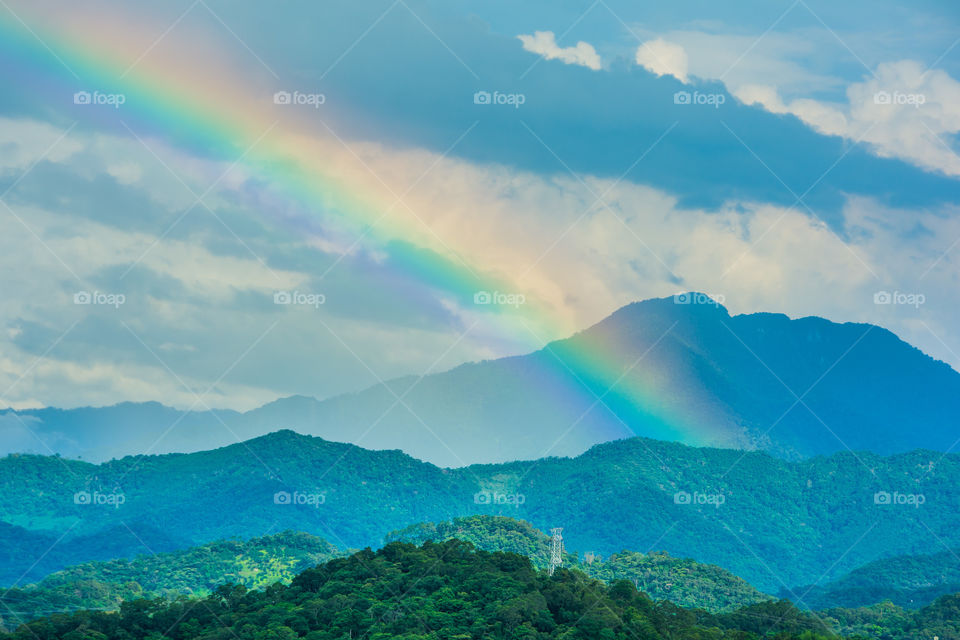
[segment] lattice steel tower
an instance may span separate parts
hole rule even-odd
[[[562,566],[564,546],[563,548],[562,528],[551,528],[552,539],[551,554],[549,569],[549,575],[553,575],[556,568]]]

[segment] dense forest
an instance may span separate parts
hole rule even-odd
[[[335,547],[310,535],[288,532],[245,542],[225,541],[182,552],[83,565],[60,572],[29,588],[8,590],[2,598],[4,624],[0,638],[87,640],[214,640],[328,639],[357,637],[466,638],[616,638],[620,637],[711,640],[767,638],[808,640],[839,635],[880,640],[960,640],[960,595],[946,596],[919,610],[906,610],[888,601],[869,607],[803,611],[786,600],[774,600],[748,587],[734,591],[734,597],[753,603],[735,606],[719,599],[730,596],[731,577],[724,570],[654,553],[624,552],[606,560],[591,554],[565,554],[564,564],[551,579],[543,569],[545,536],[527,523],[501,518],[465,518],[456,521],[408,528],[407,535],[425,538],[419,546],[395,540],[376,552],[367,549],[344,558]],[[533,555],[480,549],[470,541],[447,536],[452,532],[488,547],[513,546]],[[705,602],[704,606],[678,606],[685,600]]]
[[[46,615],[83,609],[116,610],[124,600],[185,595],[206,596],[226,581],[251,589],[262,588],[278,581],[286,584],[302,570],[348,553],[317,537],[299,532],[285,532],[246,541],[226,540],[184,550],[102,562],[92,562],[69,567],[26,587],[12,588],[0,594],[0,628],[11,629],[20,623]],[[718,567],[672,557],[664,553],[621,552],[607,559],[590,553],[565,553],[564,565],[606,582],[627,579],[656,600],[668,600],[682,606],[700,608],[715,612],[728,611],[770,599],[739,578]],[[440,523],[421,523],[390,534],[386,541],[435,542],[456,538],[467,541],[486,551],[508,551],[529,557],[536,568],[546,568],[549,556],[549,538],[526,522],[499,516],[473,516]]]
[[[718,615],[655,602],[625,580],[606,585],[575,570],[560,569],[552,576],[536,569],[524,555],[476,550],[471,543],[451,539],[441,543],[425,542],[421,547],[396,541],[375,552],[368,549],[302,572],[288,586],[277,584],[258,591],[234,584],[224,585],[205,598],[143,599],[125,602],[118,613],[82,612],[37,620],[1,637],[18,640],[262,640],[339,640],[345,638],[470,639],[513,638],[713,640],[766,638],[813,640],[830,635],[820,621],[782,601],[760,604],[735,613]]]
[[[878,640],[960,640],[960,593],[939,598],[929,605],[918,610],[909,610],[899,607],[888,601],[867,607],[852,609],[836,608],[815,613],[824,623],[843,635],[874,638]]]
[[[558,569],[553,576],[535,567],[527,557],[518,554],[477,550],[471,543],[454,539],[420,546],[395,541],[375,552],[367,549],[302,572],[288,585],[277,583],[255,591],[234,583],[224,584],[205,597],[136,599],[122,603],[119,612],[83,611],[38,619],[0,636],[5,640],[336,640],[347,638],[461,640],[498,638],[632,640],[831,640],[842,635],[890,640],[960,640],[960,596],[947,596],[918,611],[906,612],[892,605],[856,610],[832,610],[821,614],[804,612],[786,601],[768,601],[720,614],[654,601],[628,581],[600,582],[575,569]]]
[[[757,590],[745,581],[720,567],[674,557],[664,552],[643,553],[631,551],[621,551],[606,558],[594,552],[572,553],[564,553],[564,566],[575,568],[594,578],[607,582],[622,580],[630,581],[655,600],[668,600],[683,607],[695,607],[714,612],[730,611],[749,605],[774,599]],[[526,555],[537,568],[546,568],[550,555],[550,538],[527,522],[500,516],[471,516],[440,523],[422,523],[388,534],[387,541],[401,540],[418,544],[428,541],[440,541],[455,538],[472,542],[477,548],[489,551],[504,551]]]

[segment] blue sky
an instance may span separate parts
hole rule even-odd
[[[404,194],[396,215],[471,263],[518,280],[557,317],[550,330],[505,336],[482,311],[448,298],[414,273],[397,268],[391,243],[372,243],[294,201],[236,159],[209,154],[159,127],[124,121],[124,112],[94,112],[48,98],[46,78],[25,76],[15,55],[0,62],[6,92],[0,98],[0,233],[6,302],[0,313],[0,406],[101,405],[126,400],[247,408],[293,392],[326,398],[400,375],[442,370],[463,362],[521,352],[589,325],[631,301],[693,288],[723,296],[731,312],[775,311],[881,324],[938,358],[960,367],[957,294],[960,98],[960,11],[949,3],[803,2],[665,3],[400,1],[255,3],[204,1],[163,3],[97,1],[97,12],[132,28],[114,32],[148,60],[188,58],[200,67],[224,65],[249,77],[251,101],[278,90],[324,93],[325,102],[315,113],[299,111],[304,136],[324,143],[339,163],[369,168],[371,188]],[[40,33],[77,9],[57,2],[11,2],[2,18]],[[279,307],[272,301],[277,289],[323,293],[323,306]],[[73,294],[86,289],[125,296],[122,305],[75,305]],[[520,97],[521,104],[476,104],[477,91]],[[903,293],[893,304],[874,304],[882,291]]]

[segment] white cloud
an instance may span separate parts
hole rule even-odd
[[[122,162],[106,166],[106,172],[121,184],[128,185],[138,182],[142,177],[143,173],[142,168],[138,163],[132,162]]]
[[[824,40],[828,35],[816,30],[793,33],[770,32],[759,40],[754,36],[727,34],[690,30],[677,30],[656,34],[636,50],[636,63],[659,75],[671,74],[685,82],[691,77],[722,81],[732,90],[751,84],[776,84],[791,97],[842,87],[842,81],[824,70],[830,66],[820,61],[825,52],[830,50],[830,43]]]
[[[924,169],[954,176],[960,175],[960,159],[955,150],[953,136],[960,132],[960,83],[941,70],[929,70],[917,61],[904,60],[879,64],[872,75],[861,81],[847,82],[825,70],[831,68],[831,61],[823,57],[836,53],[837,43],[821,30],[812,32],[770,33],[758,40],[754,37],[707,33],[699,31],[671,31],[647,42],[636,51],[636,63],[659,75],[672,75],[685,82],[692,77],[722,81],[731,93],[747,104],[755,104],[773,113],[794,115],[818,132],[866,142],[877,156],[904,160]],[[836,94],[838,99],[829,100],[819,96]],[[890,97],[890,103],[883,103],[881,96]]]
[[[637,49],[635,58],[636,63],[659,76],[671,75],[683,82],[688,82],[688,56],[683,46],[658,38],[642,43]]]
[[[919,62],[906,60],[878,65],[874,76],[847,87],[847,104],[836,104],[801,98],[786,103],[772,86],[746,86],[735,94],[747,104],[758,104],[775,113],[791,113],[820,132],[868,142],[879,156],[903,159],[924,168],[955,176],[960,175],[960,158],[951,147],[952,137],[960,131],[960,83],[941,70],[927,70]]]
[[[517,35],[518,39],[522,42],[523,48],[528,51],[541,55],[547,59],[557,59],[565,63],[583,66],[595,70],[600,70],[602,66],[601,59],[592,45],[580,40],[575,46],[567,47],[560,47],[557,43],[554,33],[550,31],[537,31],[532,35]]]

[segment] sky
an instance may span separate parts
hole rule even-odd
[[[91,406],[154,400],[178,407],[248,409],[292,393],[327,398],[403,375],[439,372],[465,362],[527,352],[590,326],[631,301],[696,289],[722,299],[732,314],[768,311],[882,325],[932,356],[960,369],[960,144],[960,8],[953,2],[731,2],[541,1],[375,0],[360,2],[173,0],[168,2],[3,0],[0,7],[0,264],[3,284],[0,320],[0,407]]]

